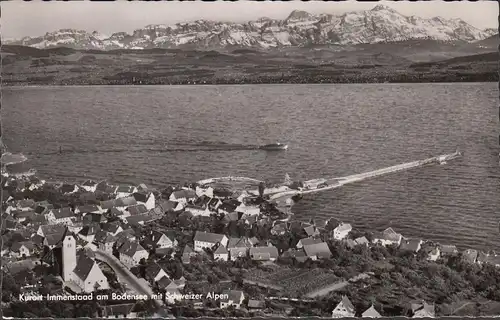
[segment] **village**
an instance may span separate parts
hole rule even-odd
[[[361,232],[346,221],[313,219],[307,222],[284,219],[280,210],[262,196],[213,187],[204,187],[194,184],[157,190],[150,189],[145,185],[116,185],[88,180],[79,184],[46,182],[34,176],[14,176],[4,173],[2,177],[2,258],[3,286],[2,307],[4,316],[27,317],[57,317],[96,316],[105,318],[151,316],[293,316],[370,317],[393,316],[428,317],[447,315],[465,307],[468,301],[500,301],[498,283],[488,279],[499,279],[496,267],[500,267],[500,255],[471,249],[459,251],[455,245],[445,245],[414,238],[407,238],[390,228],[376,232]],[[25,298],[49,295],[65,297],[56,302]],[[467,296],[460,295],[464,283],[474,282],[476,286]],[[90,293],[106,298],[83,301],[74,297]],[[400,284],[399,295],[389,293],[392,283]],[[443,279],[441,285],[434,284],[437,274]],[[468,278],[470,273],[476,275],[474,281]]]

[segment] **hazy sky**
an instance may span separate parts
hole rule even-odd
[[[109,35],[114,32],[123,31],[129,32],[149,24],[170,24],[200,19],[205,19],[237,22],[256,19],[265,16],[272,18],[284,18],[294,9],[305,10],[311,13],[342,13],[351,11],[372,9],[377,3],[363,3],[352,1],[340,2],[301,2],[297,1],[285,2],[254,2],[248,1],[207,3],[203,2],[129,2],[123,1],[100,3],[86,1],[56,2],[22,2],[17,0],[2,3],[1,31],[3,38],[19,38],[25,36],[35,36],[40,35],[63,28],[71,28],[92,31],[96,30],[104,34]],[[426,18],[437,16],[445,18],[460,18],[478,28],[498,28],[498,3],[494,1],[472,2],[443,2],[437,1],[421,2],[395,2],[385,1],[380,2],[393,8],[404,15],[414,15]]]

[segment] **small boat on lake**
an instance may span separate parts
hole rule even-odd
[[[277,143],[272,143],[274,144],[269,144],[258,147],[262,150],[273,151],[280,151],[289,149],[287,144]]]

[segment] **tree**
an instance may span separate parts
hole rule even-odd
[[[259,185],[258,189],[259,193],[259,197],[263,199],[264,193],[266,186],[264,182],[260,182]]]

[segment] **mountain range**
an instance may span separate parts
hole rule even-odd
[[[175,48],[198,49],[257,48],[261,49],[291,47],[305,47],[317,45],[348,45],[382,43],[412,40],[434,40],[450,42],[473,42],[483,40],[499,32],[492,28],[481,30],[460,19],[445,19],[438,17],[427,19],[415,16],[404,16],[388,6],[376,5],[373,9],[339,14],[322,14],[316,15],[303,11],[295,10],[284,20],[266,18],[240,23],[200,20],[170,25],[148,25],[129,34],[125,32],[118,32],[108,36],[103,35],[96,31],[92,32],[72,29],[62,29],[37,37],[27,37],[17,40],[2,40],[3,44],[30,46],[41,49],[59,47],[67,47],[77,49],[91,49],[102,50],[125,49]]]

